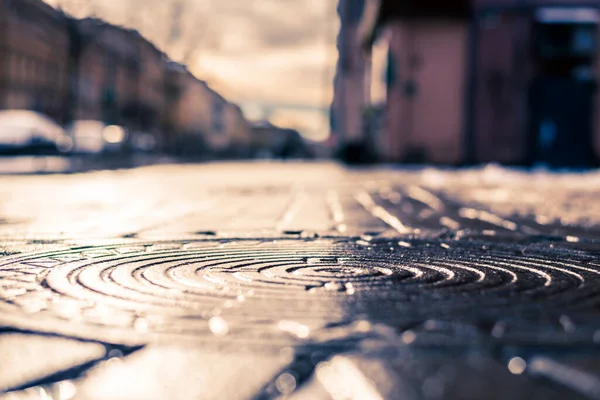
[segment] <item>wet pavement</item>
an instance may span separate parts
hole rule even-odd
[[[0,399],[361,399],[600,398],[600,233],[600,172],[574,173],[525,172],[494,167],[459,170],[379,168],[351,169],[328,163],[272,163],[216,163],[200,165],[169,165],[83,173],[7,176],[0,178],[0,389]]]

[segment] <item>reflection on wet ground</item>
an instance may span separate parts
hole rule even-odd
[[[48,349],[71,349],[82,357],[52,364],[44,358],[11,356],[11,362],[35,364],[36,375],[18,373],[0,379],[0,390],[14,389],[7,398],[101,399],[222,398],[362,399],[413,398],[600,398],[600,364],[595,350],[600,342],[598,232],[600,213],[595,206],[600,174],[529,172],[492,167],[468,170],[347,170],[333,164],[253,163],[250,164],[171,165],[67,175],[3,177],[0,195],[0,324],[24,344],[48,342]],[[106,350],[97,355],[89,348],[72,348],[82,340]],[[0,333],[0,355],[6,348]]]
[[[50,174],[73,173],[109,169],[130,168],[160,163],[162,164],[175,163],[174,159],[157,155],[134,154],[124,157],[120,155],[112,157],[103,155],[59,156],[6,156],[0,157],[0,174],[7,175]]]

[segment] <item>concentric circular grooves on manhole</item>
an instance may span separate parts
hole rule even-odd
[[[480,244],[461,243],[450,249],[442,248],[437,241],[413,241],[410,247],[400,246],[392,240],[375,242],[368,246],[351,241],[316,240],[248,241],[226,242],[221,241],[167,242],[154,244],[102,246],[10,257],[0,263],[0,323],[109,341],[146,340],[163,337],[189,336],[201,339],[211,335],[208,320],[218,315],[230,324],[229,337],[257,332],[277,336],[277,321],[289,320],[308,325],[323,326],[361,316],[395,326],[442,315],[475,320],[508,318],[520,313],[531,314],[557,313],[585,306],[596,293],[590,283],[599,281],[600,270],[594,260],[574,252],[563,252],[561,260],[555,260],[553,252],[538,250],[523,254],[509,245],[498,244],[483,250]]]

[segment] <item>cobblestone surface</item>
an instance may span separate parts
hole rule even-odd
[[[144,399],[185,398],[272,399],[600,398],[600,366],[597,349],[600,342],[599,286],[600,173],[523,172],[492,167],[470,170],[404,169],[346,169],[335,164],[266,163],[169,165],[124,170],[69,174],[6,176],[0,179],[0,353],[4,365],[15,365],[0,375],[0,399]]]

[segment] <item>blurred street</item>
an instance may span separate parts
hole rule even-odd
[[[600,366],[596,349],[600,341],[599,284],[600,173],[509,170],[496,166],[456,170],[386,167],[352,169],[333,163],[269,162],[171,164],[65,174],[19,174],[0,177],[0,390],[9,392],[3,399],[266,399],[394,399],[479,398],[483,390],[492,398],[600,398]]]

